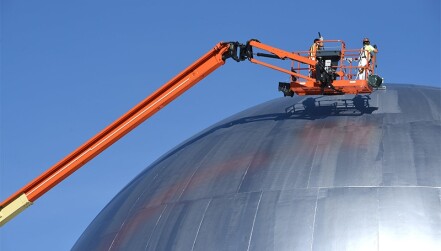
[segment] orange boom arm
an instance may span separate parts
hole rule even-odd
[[[227,43],[219,43],[210,51],[145,99],[107,127],[67,156],[7,199],[0,204],[0,225],[4,224],[31,204],[41,196],[92,159],[155,113],[175,99],[199,81],[225,63],[225,60],[229,55],[231,48],[235,44]]]

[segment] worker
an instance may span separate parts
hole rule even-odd
[[[369,68],[369,64],[371,63],[372,59],[378,51],[376,45],[372,46],[368,38],[364,38],[363,41],[363,46],[360,51],[360,54],[358,68],[359,66],[358,73],[358,79],[363,80],[365,80],[367,75],[370,74],[371,70]]]
[[[323,47],[323,37],[314,39],[313,43],[310,48],[309,51],[309,58],[312,60],[316,61],[316,57],[317,51],[322,49]],[[315,67],[311,66],[309,66],[310,77],[313,78],[315,78]]]

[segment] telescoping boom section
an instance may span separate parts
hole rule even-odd
[[[333,61],[328,65],[327,59],[329,55],[317,56],[321,60],[313,60],[299,52],[289,52],[266,45],[256,40],[251,40],[244,44],[233,42],[221,42],[208,52],[145,99],[93,137],[32,181],[5,200],[0,205],[0,227],[33,203],[37,199],[103,151],[162,108],[178,97],[205,77],[224,64],[227,59],[231,58],[238,62],[246,60],[288,74],[291,81],[287,83],[279,83],[279,89],[287,96],[291,96],[295,93],[301,95],[359,93],[371,93],[375,87],[369,84],[367,80],[353,80],[350,72],[361,69],[357,67],[336,65],[335,61],[342,61],[346,52],[343,46],[339,53],[331,55]],[[275,59],[292,61],[289,69],[255,59],[255,56]],[[314,79],[309,74],[313,69],[318,73]],[[370,66],[364,66],[366,71],[373,72],[374,68]],[[265,51],[254,54],[253,50]]]

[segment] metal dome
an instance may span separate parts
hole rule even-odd
[[[377,91],[368,96],[352,95],[279,98],[248,109],[218,123],[178,146],[147,168],[123,189],[99,214],[76,243],[72,250],[441,250],[441,88],[406,85],[389,85],[386,90]]]

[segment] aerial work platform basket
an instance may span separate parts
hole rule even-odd
[[[279,82],[279,90],[283,92],[286,96],[292,96],[294,93],[298,95],[327,95],[350,94],[365,94],[370,93],[375,89],[380,88],[384,79],[375,74],[376,66],[376,54],[374,53],[370,56],[370,60],[367,60],[361,56],[362,49],[346,49],[345,41],[339,40],[323,40],[323,47],[317,51],[315,57],[316,65],[306,64],[299,61],[292,60],[291,71],[295,73],[292,77],[289,83]],[[293,53],[302,57],[311,58],[310,51],[298,51]]]

